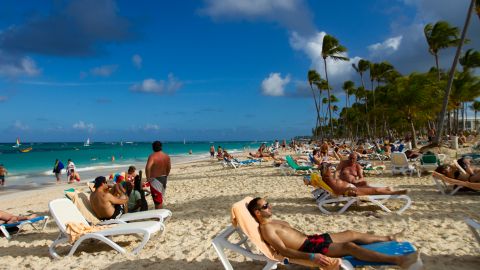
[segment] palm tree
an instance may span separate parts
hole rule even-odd
[[[464,72],[467,72],[472,68],[480,67],[480,52],[472,49],[469,49],[464,55],[464,56],[459,59],[459,63],[462,65]]]
[[[338,40],[334,37],[329,35],[325,35],[322,45],[322,57],[324,61],[325,74],[327,83],[328,86],[329,84],[326,59],[329,57],[335,61],[341,60],[342,61],[346,61],[350,59],[341,55],[343,53],[347,51],[346,47],[339,44]],[[333,127],[331,111],[330,105],[331,106],[330,98],[329,99],[328,98],[329,104],[328,106],[330,121],[330,134],[333,135]],[[330,92],[330,88],[328,88],[328,96],[330,97]]]
[[[349,81],[345,81],[342,87],[342,88],[345,92],[346,96],[345,105],[346,110],[345,111],[345,120],[349,119],[348,118],[348,114],[349,98],[351,93],[353,93],[355,86],[353,81],[347,80]],[[347,134],[347,124],[345,121],[345,134]]]
[[[317,131],[318,124],[320,119],[319,105],[318,105],[315,93],[313,89],[313,85],[315,81],[316,82],[320,80],[320,75],[314,70],[309,70],[307,75],[309,84],[311,89],[314,101],[317,114],[315,130],[315,132]],[[315,133],[314,136],[317,136],[317,134]]]
[[[476,7],[475,8],[477,15],[479,18],[480,20],[480,0],[476,0],[476,5],[475,3]]]
[[[480,102],[478,101],[474,101],[470,108],[474,111],[474,128],[476,132],[477,130],[477,112],[480,111]]]
[[[429,23],[424,28],[424,32],[429,48],[429,52],[434,56],[435,60],[435,65],[437,70],[438,76],[438,80],[440,80],[440,75],[438,54],[439,50],[450,47],[457,46],[459,42],[458,35],[459,31],[457,27],[451,27],[449,23],[445,21],[439,21],[433,25]]]
[[[468,10],[467,15],[459,43],[458,44],[457,49],[453,63],[449,73],[449,78],[444,97],[441,111],[438,118],[437,129],[438,132],[433,142],[438,145],[443,132],[444,120],[450,94],[452,87],[455,71],[462,47],[466,39],[466,34],[473,11],[474,5],[476,0],[472,0]]]

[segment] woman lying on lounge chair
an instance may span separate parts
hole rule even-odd
[[[32,214],[27,216],[20,216],[22,215],[17,216],[0,210],[0,224],[5,224],[5,223],[9,224],[16,223],[20,221],[31,219],[37,217],[37,215],[36,214]]]
[[[458,165],[460,165],[462,169],[463,167],[468,168],[463,171],[454,164],[448,165],[444,165],[438,166],[436,170],[435,171],[448,177],[451,178],[463,181],[470,182],[480,182],[480,173],[477,169],[473,169],[469,163],[467,159],[462,158],[457,161]],[[465,160],[468,164],[460,162],[460,160]]]
[[[352,196],[375,195],[395,195],[406,194],[408,190],[399,190],[395,191],[388,187],[375,187],[365,186],[357,187],[354,185],[340,179],[335,179],[334,175],[333,175],[329,164],[322,164],[321,168],[322,178],[325,183],[338,195]]]

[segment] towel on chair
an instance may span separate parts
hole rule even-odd
[[[67,223],[66,224],[66,232],[68,233],[69,237],[69,242],[72,244],[82,236],[85,234],[94,232],[102,230],[113,227],[113,225],[94,226],[90,226],[83,223],[75,222],[69,222]]]

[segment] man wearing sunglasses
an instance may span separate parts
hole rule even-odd
[[[276,251],[287,258],[294,259],[309,260],[321,266],[327,266],[329,261],[325,257],[341,257],[349,255],[361,260],[373,262],[390,263],[398,265],[406,269],[417,261],[418,254],[417,252],[404,256],[391,256],[365,249],[355,243],[366,244],[377,242],[396,241],[397,234],[389,236],[380,236],[352,231],[346,231],[338,233],[307,235],[290,226],[286,221],[272,220],[272,211],[271,206],[265,199],[257,197],[250,202],[247,207],[250,213],[259,223],[260,232],[263,239]]]

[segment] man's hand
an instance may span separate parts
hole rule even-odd
[[[327,256],[325,256],[319,253],[315,253],[314,255],[314,259],[313,261],[319,265],[323,267],[327,266],[331,263],[330,262]]]

